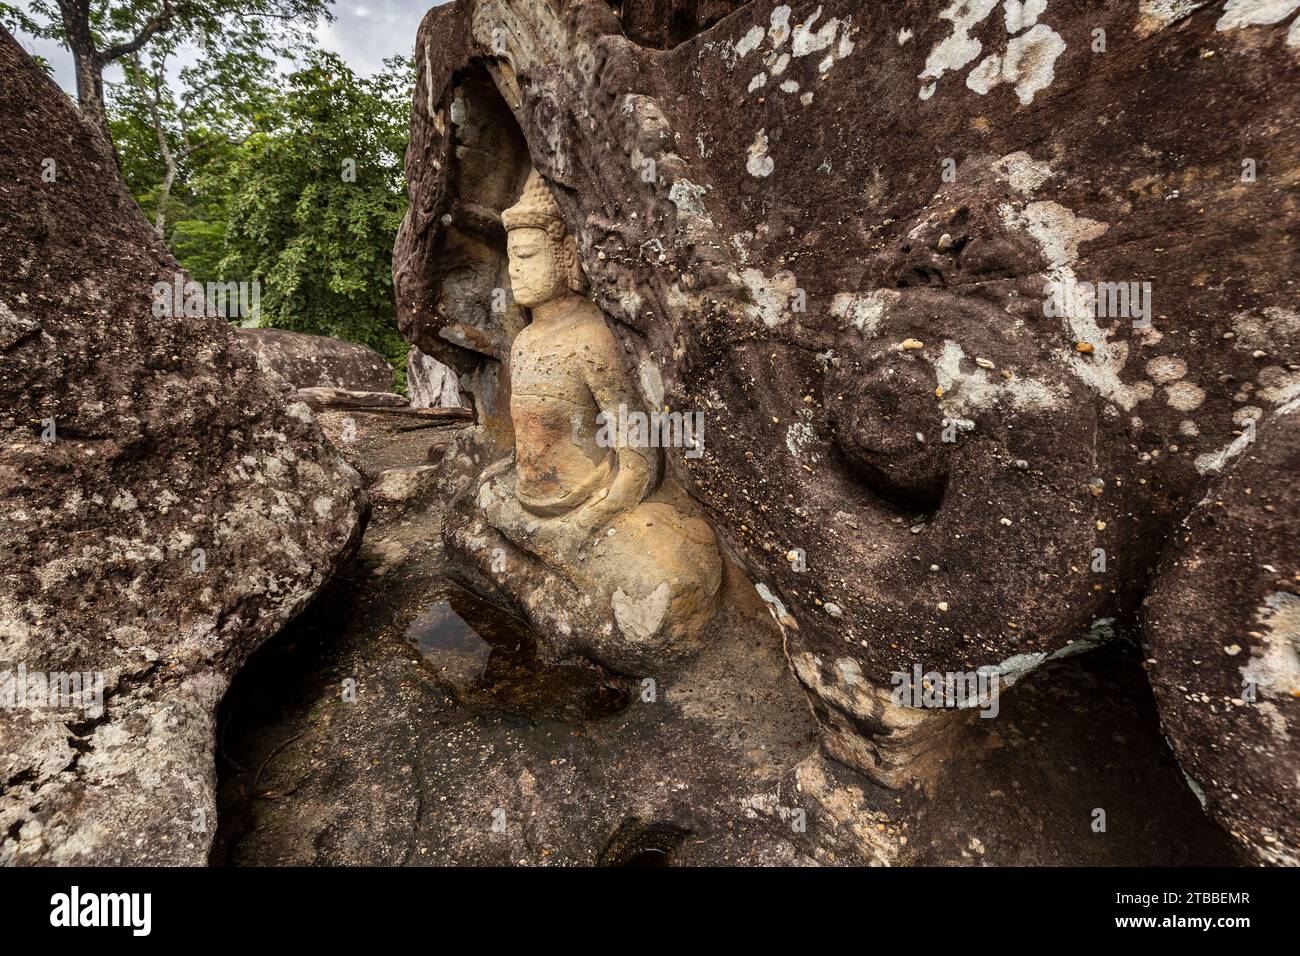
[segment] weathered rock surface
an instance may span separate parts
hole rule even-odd
[[[1243,451],[1235,465],[1213,483],[1173,537],[1146,609],[1148,670],[1160,704],[1165,731],[1190,780],[1196,784],[1209,810],[1264,863],[1300,866],[1300,785],[1295,748],[1300,730],[1300,598],[1297,594],[1295,500],[1300,463],[1300,402],[1292,400],[1258,429],[1258,442]]]
[[[393,369],[379,353],[363,345],[330,337],[274,328],[242,328],[237,328],[238,337],[254,352],[259,361],[297,388],[333,387],[354,391],[389,392],[393,387]]]
[[[436,486],[438,466],[425,464],[387,469],[381,473],[368,491],[372,501],[388,504],[402,504],[417,498]]]
[[[215,711],[236,668],[308,602],[359,540],[366,508],[360,478],[323,437],[308,407],[266,376],[234,331],[220,318],[154,315],[153,284],[172,282],[179,269],[125,190],[110,155],[67,98],[4,31],[0,31],[0,220],[0,502],[0,694],[21,693],[5,676],[84,672],[92,685],[102,677],[102,706],[51,708],[11,695],[0,710],[0,864],[193,864],[205,861],[216,825],[214,749]]]
[[[407,389],[412,407],[459,407],[463,405],[457,374],[454,370],[412,346],[407,357]]]
[[[408,177],[411,205],[394,253],[399,322],[413,342],[466,375],[481,417],[484,449],[509,449],[508,381],[502,359],[525,318],[508,299],[501,214],[531,163],[555,192],[597,302],[613,322],[647,406],[706,413],[703,457],[668,454],[669,467],[773,609],[831,755],[889,784],[928,779],[956,734],[950,710],[919,713],[889,700],[896,673],[987,670],[1008,684],[1046,661],[1139,627],[1139,603],[1170,572],[1170,594],[1198,587],[1166,541],[1220,474],[1232,487],[1290,454],[1276,417],[1298,389],[1295,325],[1300,134],[1300,32],[1289,4],[1025,4],[992,0],[887,4],[752,1],[713,25],[706,15],[679,31],[629,26],[646,4],[615,10],[596,0],[548,4],[464,0],[432,10],[420,28]],[[1204,788],[1214,813],[1266,858],[1297,816],[1294,795],[1272,776],[1296,765],[1295,700],[1275,692],[1253,716],[1209,719],[1179,670],[1200,666],[1167,649],[1182,635],[1270,659],[1286,638],[1248,638],[1282,629],[1298,588],[1296,503],[1278,498],[1264,520],[1251,502],[1226,502],[1234,517],[1171,547],[1232,553],[1259,520],[1271,536],[1252,554],[1275,571],[1224,560],[1216,586],[1232,590],[1226,617],[1197,620],[1199,602],[1166,599],[1147,621],[1163,718],[1190,774],[1219,781]],[[1100,315],[1077,307],[1077,283],[1111,284]],[[1226,695],[1237,676],[1217,663],[1203,693]],[[1068,290],[1069,314],[1052,314],[1050,288]],[[1240,462],[1251,430],[1260,463]],[[1225,741],[1223,719],[1249,721]]]
[[[221,711],[221,828],[212,861],[248,865],[751,865],[764,863],[846,865],[1223,865],[1233,862],[1230,840],[1204,816],[1162,740],[1137,657],[1120,644],[1077,661],[1051,663],[1009,696],[999,717],[960,727],[962,760],[944,767],[934,792],[883,789],[817,752],[815,724],[781,652],[774,626],[751,591],[746,614],[726,608],[727,625],[679,675],[647,686],[580,664],[547,666],[520,620],[479,603],[449,582],[439,526],[444,497],[407,510],[377,507],[358,555],[333,579],[319,599],[240,671]],[[422,443],[446,441],[452,429],[396,431],[379,414],[358,416],[355,447],[383,473],[427,457]],[[1107,832],[1092,831],[1092,810],[1107,809]],[[468,669],[464,647],[476,641],[477,655]],[[326,427],[344,412],[326,412]]]

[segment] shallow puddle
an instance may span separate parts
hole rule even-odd
[[[419,653],[422,663],[432,670],[437,680],[465,706],[534,718],[580,721],[611,715],[625,708],[631,699],[629,682],[594,665],[548,664],[540,652],[534,634],[520,618],[453,586],[420,611],[405,630],[404,639]]]
[[[471,687],[484,676],[493,647],[485,640],[456,613],[446,600],[435,603],[424,611],[406,628],[405,638],[435,671],[455,687]]]

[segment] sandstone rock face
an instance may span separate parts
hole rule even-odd
[[[417,408],[440,407],[459,407],[463,405],[457,376],[454,370],[412,346],[407,357],[407,388],[412,406]]]
[[[393,387],[393,370],[378,352],[363,345],[329,337],[273,328],[237,328],[238,337],[254,352],[259,361],[297,388],[332,387],[355,391],[389,392]]]
[[[1145,612],[1149,672],[1161,708],[1163,729],[1208,811],[1249,848],[1258,863],[1300,866],[1300,788],[1294,742],[1300,735],[1300,598],[1297,594],[1295,492],[1300,466],[1300,401],[1291,400],[1259,427],[1257,444],[1243,452],[1237,464],[1212,483],[1172,538]]]
[[[308,408],[260,371],[257,361],[223,319],[155,313],[154,283],[172,283],[179,270],[122,186],[112,159],[66,97],[8,36],[0,30],[0,219],[6,226],[0,253],[0,752],[0,864],[203,864],[215,829],[214,713],[232,674],[253,651],[307,603],[359,539],[366,507],[359,477],[324,440]]]
[[[1288,454],[1278,417],[1296,393],[1296,156],[1300,156],[1300,30],[1289,4],[751,1],[712,25],[706,15],[690,29],[630,28],[599,0],[530,5],[509,0],[462,0],[430,11],[417,38],[417,85],[407,163],[411,205],[394,252],[400,324],[410,339],[470,377],[486,443],[501,444],[508,425],[508,381],[502,364],[523,317],[500,291],[509,288],[501,213],[530,162],[547,178],[572,233],[596,302],[612,320],[647,407],[701,411],[707,416],[704,455],[667,454],[669,468],[758,587],[784,629],[788,660],[807,691],[830,755],[890,784],[924,777],[930,759],[942,758],[954,711],[900,708],[891,693],[897,674],[923,671],[995,674],[1003,687],[1052,658],[1137,630],[1143,596],[1166,588],[1141,631],[1158,662],[1153,666],[1164,721],[1215,813],[1259,853],[1265,840],[1292,842],[1280,820],[1295,820],[1293,790],[1277,790],[1274,775],[1296,764],[1295,734],[1287,734],[1299,703],[1277,675],[1298,574],[1294,501],[1267,499],[1276,510],[1256,514],[1257,502],[1225,501],[1232,519],[1196,504],[1219,482],[1250,485],[1252,468],[1276,477]],[[1233,599],[1214,625],[1176,595],[1201,587],[1181,552],[1234,553],[1236,536],[1263,522],[1271,536],[1252,552],[1272,571],[1229,562],[1209,578]],[[1252,654],[1261,688],[1257,712],[1193,698],[1192,661],[1216,660],[1201,693],[1225,696]],[[1168,652],[1185,632],[1198,646],[1239,644],[1232,668],[1208,655]],[[1182,520],[1191,518],[1190,540],[1165,544]],[[1195,525],[1197,511],[1217,521],[1214,530]]]

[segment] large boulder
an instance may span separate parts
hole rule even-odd
[[[1148,668],[1161,710],[1163,728],[1202,803],[1261,863],[1300,866],[1300,783],[1294,742],[1300,738],[1300,581],[1297,571],[1295,498],[1300,462],[1300,401],[1298,397],[1278,409],[1232,467],[1214,482],[1171,539],[1146,608]]]
[[[411,341],[461,372],[481,417],[484,449],[509,451],[508,374],[502,358],[526,316],[509,301],[501,215],[534,165],[553,189],[598,302],[612,320],[647,406],[706,414],[703,456],[669,452],[669,465],[772,608],[831,755],[892,786],[929,780],[928,769],[948,754],[957,709],[904,707],[895,693],[900,674],[981,674],[1005,687],[1042,663],[1140,629],[1140,602],[1177,564],[1164,542],[1249,446],[1267,463],[1287,458],[1275,417],[1297,391],[1296,292],[1300,131],[1300,29],[1290,2],[1098,4],[972,0],[867,5],[859,0],[752,1],[715,23],[697,4],[662,4],[684,14],[671,29],[647,29],[641,18],[652,3],[461,1],[431,10],[420,27],[408,175],[411,204],[394,252],[400,326]],[[1294,700],[1275,692],[1248,731],[1218,742],[1181,671],[1198,665],[1161,652],[1183,632],[1266,657],[1284,638],[1245,639],[1242,628],[1270,634],[1297,591],[1296,503],[1272,492],[1265,592],[1255,569],[1224,561],[1216,588],[1236,581],[1226,635],[1195,619],[1202,602],[1168,599],[1146,618],[1163,718],[1190,774],[1213,773],[1210,749],[1241,768],[1203,792],[1247,844],[1288,840],[1275,808],[1285,802],[1256,764],[1295,765]],[[1177,547],[1235,549],[1251,525],[1244,514]],[[1253,773],[1257,787],[1236,790],[1227,781]]]
[[[250,348],[262,363],[297,388],[332,387],[355,391],[388,392],[393,388],[393,369],[379,353],[363,345],[330,337],[274,328],[242,327],[236,330],[243,343]]]
[[[359,539],[366,507],[360,479],[321,434],[308,407],[266,376],[224,318],[187,315],[154,293],[188,281],[128,195],[102,139],[8,33],[0,30],[0,219],[5,225],[0,255],[0,613],[0,864],[202,864],[215,831],[214,713],[233,673],[256,648],[308,603]]]

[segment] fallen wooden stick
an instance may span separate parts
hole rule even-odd
[[[474,416],[472,409],[460,407],[417,408],[410,406],[406,398],[394,393],[352,391],[326,387],[312,387],[297,390],[297,396],[311,407],[319,409],[349,409],[361,412],[370,412],[439,420],[455,421],[472,420]]]
[[[466,408],[426,408],[373,406],[369,407],[346,404],[327,403],[316,407],[332,411],[349,410],[357,412],[412,417],[447,422],[470,421],[474,419],[473,411]]]

